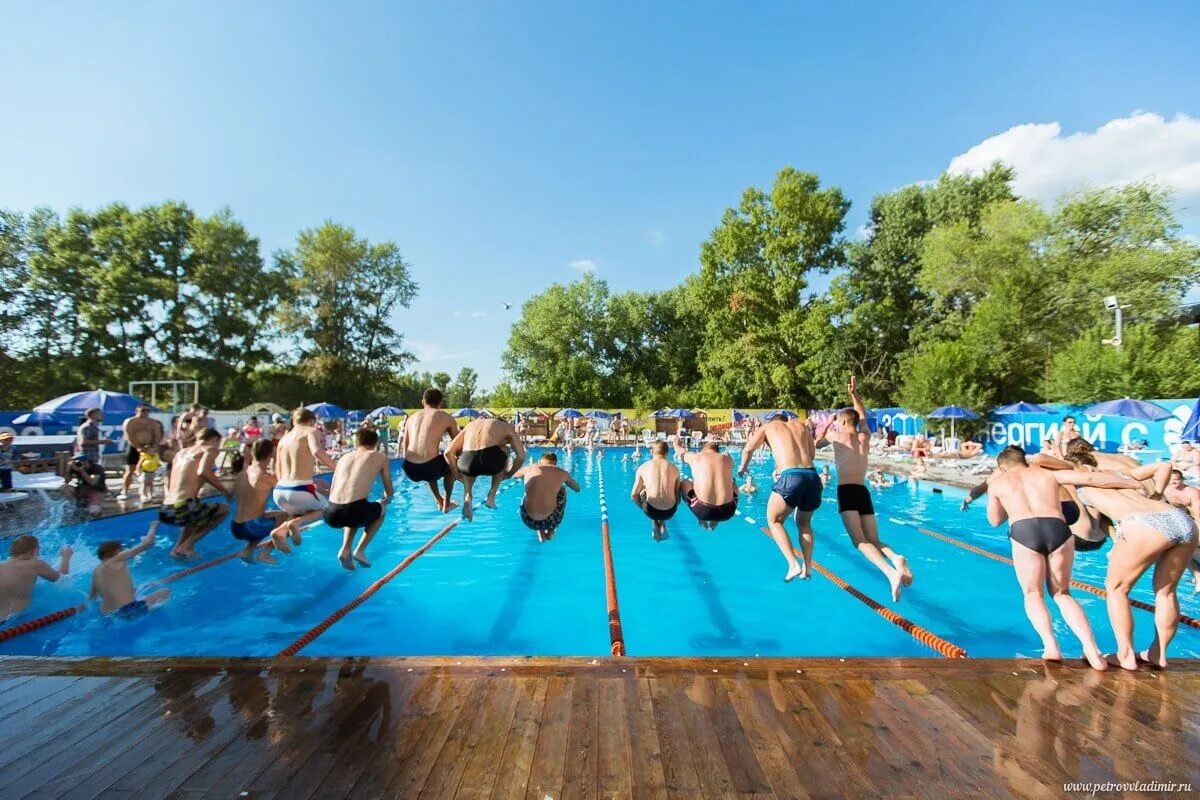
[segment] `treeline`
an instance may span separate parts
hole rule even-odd
[[[478,378],[468,369],[453,382],[448,374],[409,374],[403,370],[413,361],[391,321],[394,311],[408,307],[418,291],[408,266],[394,242],[370,243],[349,228],[331,222],[300,232],[293,247],[264,258],[258,241],[227,209],[205,218],[182,203],[169,202],[136,210],[116,203],[93,212],[74,208],[63,217],[45,208],[30,212],[0,211],[0,330],[5,386],[0,407],[25,408],[61,393],[98,386],[123,391],[130,380],[191,379],[200,381],[202,402],[214,408],[237,408],[259,400],[290,405],[321,400],[353,407],[418,403],[421,390],[435,382],[471,402]]]
[[[1168,191],[1149,183],[1069,194],[1048,211],[1013,194],[1013,171],[998,164],[980,176],[944,175],[934,184],[909,186],[874,199],[865,236],[851,242],[844,232],[849,203],[838,188],[822,186],[817,176],[785,168],[768,191],[749,188],[700,247],[700,270],[667,291],[612,293],[606,282],[590,274],[569,285],[554,285],[525,304],[510,336],[503,363],[510,379],[495,390],[497,403],[656,408],[664,405],[826,407],[842,404],[848,374],[858,375],[871,405],[903,405],[921,413],[951,402],[979,409],[1017,400],[1083,402],[1123,396],[1176,397],[1200,395],[1200,338],[1180,320],[1182,298],[1200,277],[1200,249],[1180,235]],[[1128,307],[1122,348],[1102,343],[1114,335],[1112,314],[1103,304],[1109,294]],[[834,276],[827,291],[815,293],[809,283],[819,273]]]

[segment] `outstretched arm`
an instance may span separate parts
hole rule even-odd
[[[1100,489],[1122,489],[1145,490],[1140,482],[1128,477],[1104,472],[1087,472],[1071,470],[1060,470],[1051,473],[1060,485],[1065,485],[1089,487]]]
[[[848,387],[849,393],[853,406],[859,417],[859,422],[858,431],[869,433],[869,427],[867,421],[867,411],[865,406],[858,393],[858,385],[856,376],[851,376]]]
[[[152,547],[154,543],[159,522],[156,520],[151,523],[148,531],[141,542],[134,547],[123,550],[112,558],[113,560],[126,561],[138,555]]]
[[[1040,453],[1029,458],[1028,463],[1033,466],[1054,470],[1075,470],[1075,465],[1071,462],[1067,461],[1048,454]]]
[[[763,444],[765,440],[765,428],[758,428],[751,436],[748,440],[742,453],[740,465],[738,472],[739,475],[745,475],[753,455]]]
[[[567,472],[563,483],[577,493],[581,491],[581,488],[577,481]]]

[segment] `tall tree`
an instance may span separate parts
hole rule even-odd
[[[450,404],[458,406],[471,406],[476,400],[478,381],[478,373],[470,367],[463,367],[449,387]]]
[[[396,245],[391,242],[372,244],[347,227],[328,222],[319,227],[300,232],[295,248],[276,255],[277,267],[287,280],[288,292],[279,316],[283,330],[298,337],[302,350],[300,366],[306,377],[330,398],[350,403],[363,395],[373,397],[385,392],[395,372],[413,359],[403,348],[402,335],[392,327],[391,316],[401,308],[408,308],[418,289]]]

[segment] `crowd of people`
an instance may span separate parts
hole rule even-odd
[[[1042,641],[1046,661],[1062,661],[1045,596],[1048,591],[1093,669],[1166,667],[1166,652],[1179,623],[1178,584],[1190,566],[1200,591],[1200,553],[1197,549],[1200,491],[1185,481],[1200,474],[1200,449],[1184,443],[1169,462],[1144,465],[1127,455],[1096,452],[1068,416],[1056,436],[1032,457],[1013,445],[998,454],[995,472],[970,491],[962,508],[987,493],[987,517],[994,526],[1007,523],[1015,572],[1029,620]],[[247,561],[272,563],[302,544],[306,528],[323,523],[343,533],[336,558],[346,570],[371,567],[367,552],[394,494],[387,446],[378,421],[367,419],[353,434],[353,448],[341,453],[345,434],[338,425],[319,424],[313,411],[300,407],[286,422],[280,414],[261,426],[256,416],[222,436],[198,405],[163,426],[143,405],[122,425],[127,448],[121,498],[127,497],[138,478],[143,499],[153,495],[153,474],[166,464],[165,494],[155,522],[141,544],[127,549],[118,542],[101,543],[91,591],[105,612],[138,613],[166,599],[165,589],[138,600],[126,561],[153,545],[159,524],[178,529],[169,555],[182,560],[197,558],[196,544],[234,512],[229,528]],[[834,466],[838,515],[853,547],[885,578],[894,602],[915,579],[909,560],[880,537],[871,490],[889,485],[882,471],[870,469],[869,458],[880,437],[871,434],[855,378],[847,385],[850,406],[821,420],[786,418],[751,422],[739,465],[711,439],[692,451],[685,431],[651,442],[644,462],[638,446],[631,459],[637,463],[630,498],[649,521],[654,540],[664,541],[680,504],[686,505],[702,530],[713,531],[738,513],[739,498],[759,491],[748,471],[757,452],[766,447],[775,465],[764,528],[786,563],[785,581],[810,578],[815,546],[813,519],[832,474],[815,466],[818,449],[829,446]],[[422,397],[422,408],[403,420],[396,449],[405,478],[428,487],[437,511],[475,518],[478,479],[489,479],[482,505],[493,509],[504,480],[520,479],[525,489],[516,517],[543,542],[552,540],[566,515],[568,494],[581,488],[551,448],[529,464],[523,423],[481,416],[462,427],[443,407],[443,392],[429,388]],[[1106,588],[1108,617],[1118,644],[1115,655],[1101,653],[1087,617],[1069,592],[1075,550],[1095,550],[1111,538]],[[37,538],[23,535],[12,542],[9,559],[0,565],[0,619],[24,610],[38,578],[54,581],[69,571],[72,549],[63,547],[57,570],[41,558]],[[91,505],[105,489],[99,449],[112,441],[101,434],[99,410],[93,409],[80,423],[72,469],[84,501]],[[1134,649],[1130,589],[1153,567],[1155,634],[1147,649]],[[578,428],[561,426],[549,440],[567,449],[578,440],[591,447],[601,438],[592,418]],[[231,458],[232,487],[222,481],[217,465],[223,454]],[[920,436],[911,447],[923,458],[935,457]],[[954,455],[973,458],[975,452],[958,443]],[[629,432],[617,421],[610,429],[617,438]],[[201,499],[206,489],[223,497],[217,502]],[[369,498],[379,481],[384,489],[380,500]],[[0,436],[0,473],[6,442]],[[795,544],[786,526],[794,520]],[[461,504],[453,498],[461,482]]]

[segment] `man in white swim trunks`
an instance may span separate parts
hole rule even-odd
[[[275,457],[275,471],[278,479],[272,494],[275,504],[289,516],[288,520],[272,532],[272,537],[279,541],[278,533],[285,532],[297,546],[301,543],[300,527],[321,519],[327,503],[328,484],[315,481],[314,476],[318,462],[332,471],[337,465],[324,449],[322,433],[315,427],[316,415],[310,409],[298,408],[292,415],[293,427],[278,442]]]

